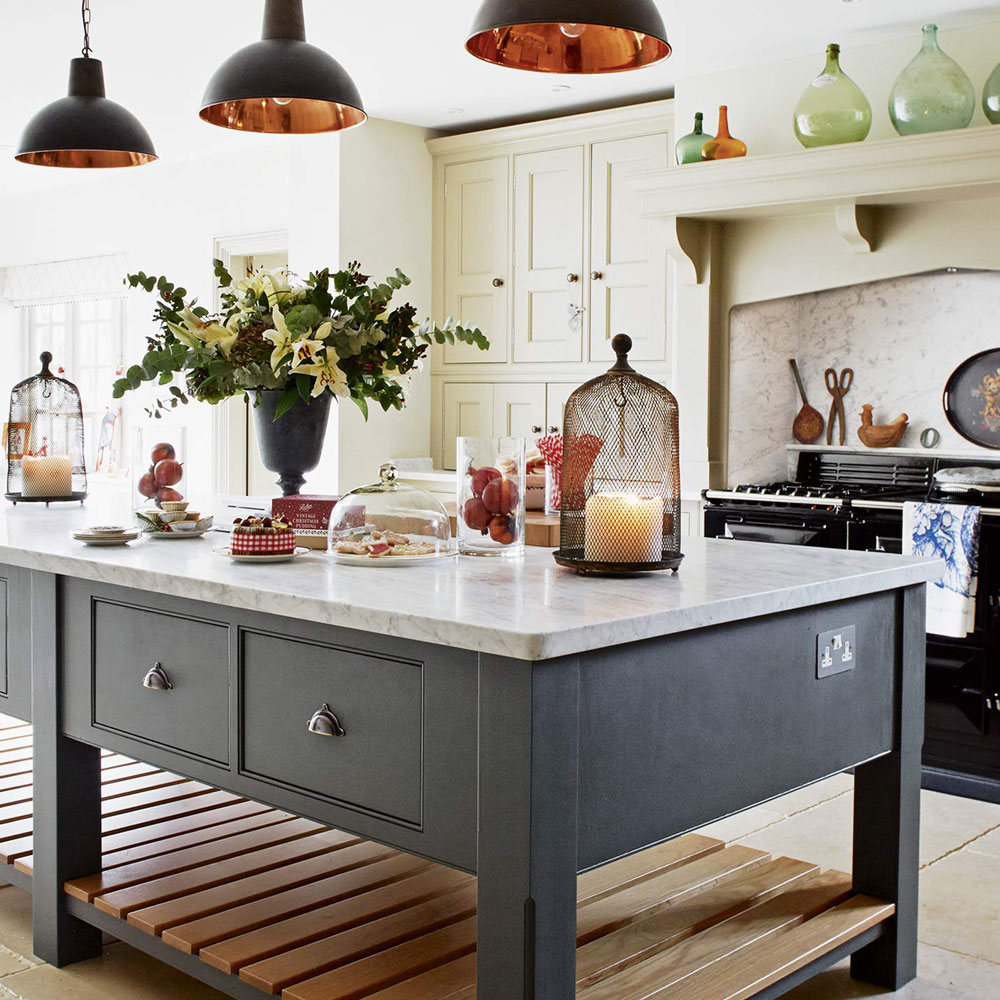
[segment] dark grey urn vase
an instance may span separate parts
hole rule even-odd
[[[261,460],[265,468],[278,474],[278,482],[285,496],[299,494],[305,481],[305,474],[316,468],[321,458],[329,419],[332,396],[326,392],[306,403],[300,400],[278,420],[273,419],[282,394],[282,390],[260,389],[246,392],[251,404]]]

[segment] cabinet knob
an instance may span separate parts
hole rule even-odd
[[[604,276],[602,271],[595,270],[591,272],[591,279],[595,281],[599,281],[603,280]]]
[[[532,425],[531,430],[531,434],[541,434],[543,430],[542,425]]]
[[[569,273],[567,276],[567,281],[570,283],[575,283],[579,281],[579,275],[575,273]]]
[[[337,716],[330,708],[329,704],[324,703],[321,709],[313,714],[308,724],[308,732],[312,734],[329,737],[342,737],[346,734]]]
[[[145,675],[142,682],[142,686],[146,689],[160,691],[172,690],[173,686],[168,676],[158,661]]]
[[[499,288],[503,287],[505,283],[503,278],[495,277],[492,282],[492,283],[495,288]]]
[[[548,429],[548,433],[555,434],[560,432],[560,428],[556,425],[551,425]]]

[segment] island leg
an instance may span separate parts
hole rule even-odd
[[[917,976],[917,944],[921,757],[925,709],[926,603],[924,585],[904,589],[898,596],[899,651],[897,657],[896,750],[855,769],[853,882],[855,891],[896,903],[896,915],[887,923],[882,937],[852,954],[851,971],[853,977],[895,991]]]
[[[64,881],[98,872],[101,865],[101,819],[100,750],[62,736],[60,716],[59,630],[56,577],[34,571],[31,582],[33,771],[33,873],[32,886],[33,950],[42,960],[59,967],[101,954],[101,934],[98,929],[68,914]]]
[[[536,664],[483,655],[480,659],[479,728],[478,963],[477,1000],[572,1000],[576,993],[576,941],[579,661],[575,658]]]

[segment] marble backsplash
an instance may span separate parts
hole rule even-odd
[[[827,419],[832,401],[824,382],[824,369],[852,367],[856,377],[845,401],[848,446],[863,447],[857,435],[862,403],[874,404],[875,424],[887,423],[904,411],[910,416],[909,428],[900,446],[919,448],[921,431],[932,426],[941,433],[940,450],[999,455],[994,451],[976,448],[951,429],[942,410],[942,393],[949,375],[965,358],[987,348],[1000,346],[1000,271],[916,275],[739,306],[730,315],[730,372],[728,468],[729,485],[786,478],[786,446],[793,443],[791,424],[801,405],[787,360],[797,359],[810,403]]]

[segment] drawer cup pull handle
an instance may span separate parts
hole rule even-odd
[[[168,676],[158,661],[146,674],[143,679],[142,684],[144,688],[152,690],[161,691],[172,690],[173,686]]]
[[[321,709],[313,714],[308,724],[308,731],[313,734],[329,737],[342,737],[346,734],[337,716],[330,708],[329,704],[324,703]]]

